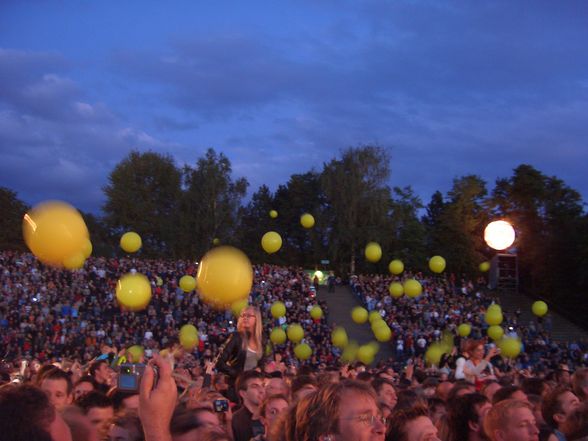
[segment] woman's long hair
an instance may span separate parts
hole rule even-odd
[[[239,329],[238,330],[242,338],[242,350],[247,351],[250,341],[253,340],[257,343],[257,354],[259,359],[263,358],[262,334],[263,327],[262,324],[262,319],[260,311],[257,307],[252,306],[248,306],[241,312],[252,312],[255,316],[255,327],[252,335],[246,331]]]

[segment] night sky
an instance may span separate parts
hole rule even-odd
[[[492,187],[496,177],[510,177],[515,166],[527,162],[548,175],[556,175],[587,198],[588,189],[588,1],[363,1],[320,0],[274,1],[56,1],[0,0],[0,185],[11,188],[29,205],[49,198],[67,200],[82,209],[98,213],[104,201],[102,190],[113,167],[132,150],[171,153],[177,165],[192,164],[210,147],[230,158],[235,177],[245,176],[251,184],[249,195],[265,182],[273,191],[292,174],[316,169],[348,147],[374,143],[389,150],[391,158],[391,186],[411,185],[427,204],[434,190],[449,191],[454,177],[477,173]]]

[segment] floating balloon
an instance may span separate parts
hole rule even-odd
[[[198,346],[199,340],[198,334],[196,328],[192,325],[188,324],[183,326],[180,330],[179,337],[180,343],[184,349],[188,351],[192,351],[197,344]]]
[[[79,252],[67,258],[63,261],[63,265],[66,269],[73,270],[82,268],[84,266],[85,260],[83,253],[84,252]]]
[[[296,357],[300,360],[306,360],[311,357],[312,353],[312,349],[311,348],[308,344],[304,343],[300,343],[294,347],[294,353]]]
[[[492,326],[499,325],[501,324],[503,320],[503,316],[501,310],[493,309],[488,309],[485,315],[485,320],[487,324]]]
[[[180,278],[179,284],[181,289],[185,292],[187,293],[193,291],[196,287],[196,279],[193,277],[189,275],[184,275],[184,276]]]
[[[134,274],[127,274],[120,278],[116,287],[116,297],[119,304],[132,311],[136,311],[144,309],[148,304],[151,298],[151,285],[147,277],[141,274],[136,273]]]
[[[438,366],[440,362],[442,356],[445,352],[444,347],[439,343],[434,343],[430,345],[425,354],[425,359],[428,365],[433,365]]]
[[[341,361],[344,363],[349,363],[353,362],[356,358],[359,347],[356,341],[350,341],[345,347],[341,355]]]
[[[504,333],[504,332],[503,328],[497,325],[494,325],[489,327],[487,331],[487,335],[493,340],[495,341],[499,340],[503,337]]]
[[[470,335],[471,331],[471,326],[470,324],[462,323],[464,324],[460,324],[458,328],[458,335],[462,337],[466,337]]]
[[[242,310],[249,306],[248,301],[248,299],[243,299],[236,302],[234,302],[231,306],[231,310],[234,316],[237,317],[241,314]]]
[[[142,241],[140,236],[135,232],[128,232],[123,234],[120,240],[120,245],[122,249],[128,253],[132,253],[136,252],[140,249],[142,245]]]
[[[422,292],[422,288],[421,283],[414,279],[409,279],[404,282],[403,289],[404,287],[404,292],[407,296],[411,298],[415,298],[419,296]]]
[[[272,343],[277,344],[282,344],[286,342],[287,335],[286,334],[282,328],[276,327],[271,331],[270,335],[270,339]]]
[[[197,278],[198,291],[205,302],[218,309],[224,309],[236,301],[248,298],[253,280],[253,272],[251,263],[243,252],[235,248],[227,246],[220,246],[208,251],[201,261],[198,269]]]
[[[36,206],[23,217],[23,235],[26,244],[31,251],[41,262],[54,267],[63,267],[65,259],[70,259],[86,250],[89,233],[81,214],[73,207],[65,202],[57,201],[48,201]]]
[[[482,272],[486,272],[490,270],[490,262],[489,262],[486,261],[479,264],[479,271]]]
[[[371,364],[374,360],[375,355],[374,352],[373,348],[368,345],[363,345],[358,348],[356,355],[357,359],[361,362],[367,365]]]
[[[86,239],[82,248],[82,255],[83,253],[85,259],[89,258],[92,253],[93,249],[92,243],[91,243],[90,239]]]
[[[214,238],[212,242],[214,246],[216,246],[220,245],[221,242],[219,238]]]
[[[180,336],[183,335],[191,335],[196,334],[196,336],[198,332],[195,326],[191,324],[186,324],[181,327],[179,332]]]
[[[270,210],[269,213],[270,218],[274,219],[278,217],[278,212],[275,210]]]
[[[403,296],[404,292],[404,289],[402,284],[398,282],[392,282],[389,287],[389,292],[391,296],[395,298],[399,298]]]
[[[433,256],[429,261],[429,267],[432,272],[437,273],[442,273],[445,269],[446,265],[446,261],[443,257],[436,255],[438,256]]]
[[[382,327],[386,327],[388,326],[384,319],[380,316],[381,317],[377,318],[371,322],[371,328],[374,333],[375,333],[377,329]]]
[[[323,312],[321,308],[317,305],[314,305],[310,312],[311,317],[316,320],[321,319],[323,315]]]
[[[498,342],[498,346],[501,351],[501,355],[508,358],[516,358],[520,354],[522,345],[519,339],[510,337],[505,337]]]
[[[404,265],[402,261],[397,259],[390,261],[389,267],[388,267],[391,274],[397,275],[401,274],[404,270]]]
[[[375,242],[369,242],[366,247],[365,250],[365,256],[368,261],[374,263],[378,262],[381,259],[382,255],[382,250],[379,244]]]
[[[368,318],[369,322],[372,323],[377,320],[382,320],[382,316],[380,314],[377,310],[374,310],[369,313]]]
[[[352,319],[355,323],[360,324],[361,324],[365,323],[368,319],[368,313],[366,309],[362,307],[358,306],[353,309],[351,313]]]
[[[142,358],[144,354],[144,350],[142,346],[138,345],[133,345],[127,349],[127,359],[129,363],[140,363]]]
[[[390,340],[392,335],[391,329],[387,326],[381,326],[374,331],[374,334],[376,338],[379,342],[386,342]]]
[[[302,327],[298,324],[292,324],[288,326],[287,331],[287,335],[288,339],[294,343],[299,343],[302,339],[304,336],[304,332]]]
[[[300,221],[301,224],[304,228],[309,229],[313,227],[315,223],[314,217],[310,214],[306,213],[301,216]]]
[[[346,332],[344,328],[340,327],[336,327],[333,331],[331,335],[331,340],[334,346],[342,349],[343,348],[348,345],[348,337]]]
[[[277,252],[281,248],[282,244],[282,238],[277,232],[271,231],[264,234],[261,240],[262,247],[267,253],[271,254]]]
[[[488,306],[487,310],[490,311],[497,311],[502,312],[501,306],[500,305],[496,303],[492,303],[492,304]]]
[[[535,301],[532,306],[532,310],[533,314],[539,317],[543,317],[548,311],[548,305],[543,301]]]
[[[271,313],[273,317],[277,319],[278,318],[285,316],[286,312],[286,308],[283,302],[279,301],[277,301],[272,304],[271,309]]]

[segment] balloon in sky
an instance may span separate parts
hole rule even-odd
[[[312,350],[308,344],[304,343],[300,343],[294,347],[294,353],[296,357],[300,360],[305,360],[309,358],[312,354]]]
[[[382,255],[382,250],[379,244],[375,242],[369,242],[366,247],[365,250],[365,256],[368,261],[374,263],[378,262],[381,259]]]
[[[532,310],[533,314],[539,317],[541,317],[545,315],[548,311],[548,305],[543,301],[535,301],[532,306]]]
[[[270,340],[275,344],[281,344],[285,343],[287,337],[285,332],[282,328],[276,327],[271,331],[270,336]]]
[[[278,212],[275,210],[270,210],[269,213],[270,218],[273,218],[274,219],[278,217]]]
[[[285,316],[286,312],[286,308],[283,302],[280,301],[276,301],[272,304],[271,309],[271,313],[274,318],[279,318]]]
[[[458,328],[458,335],[460,335],[462,337],[466,337],[470,335],[471,331],[471,325],[466,323],[462,323],[464,324],[460,324]]]
[[[346,332],[344,328],[340,327],[336,327],[332,332],[331,336],[331,340],[334,346],[342,349],[343,348],[348,345],[348,337]]]
[[[313,227],[315,223],[314,217],[310,214],[306,213],[301,216],[300,221],[301,224],[304,228],[309,229]]]
[[[437,273],[441,273],[445,270],[446,264],[446,262],[444,258],[440,256],[433,256],[429,261],[429,267],[432,272]]]
[[[314,306],[313,306],[310,312],[311,317],[316,320],[322,318],[323,314],[323,312],[320,306],[316,305]]]
[[[498,342],[498,346],[501,351],[501,355],[502,355],[508,358],[516,358],[520,354],[521,350],[521,343],[519,339],[510,337],[505,337]]]
[[[397,298],[401,297],[404,293],[404,289],[402,284],[398,282],[392,282],[389,287],[389,292],[392,297]]]
[[[355,323],[360,324],[361,324],[365,323],[368,319],[368,313],[366,309],[362,307],[358,306],[352,310],[351,316],[352,314],[352,319]]]
[[[180,278],[179,284],[181,289],[183,291],[187,293],[193,291],[196,287],[196,282],[195,278],[189,275],[184,275],[184,276]]]
[[[402,261],[398,259],[394,259],[389,263],[389,267],[388,267],[391,274],[397,275],[401,274],[404,270],[404,265]]]
[[[288,326],[287,331],[287,335],[291,342],[297,343],[301,341],[304,336],[304,332],[302,327],[298,324],[295,323]]]
[[[122,249],[128,253],[132,253],[136,252],[140,249],[142,245],[142,241],[140,236],[135,232],[128,232],[123,234],[120,240],[120,245]]]
[[[480,272],[485,272],[489,271],[490,267],[490,262],[486,261],[479,264],[479,268]]]
[[[404,282],[403,289],[404,287],[404,292],[408,297],[413,298],[418,297],[422,292],[422,288],[421,283],[414,279],[409,279]]]
[[[502,338],[504,334],[504,329],[498,325],[494,325],[489,327],[487,331],[487,335],[491,338],[496,341]]]
[[[264,234],[261,240],[262,247],[267,253],[271,254],[277,252],[281,248],[282,244],[282,238],[277,232],[271,231]]]
[[[142,274],[137,273],[133,274],[129,273],[120,278],[116,286],[116,296],[118,303],[126,309],[133,311],[143,310],[148,304],[152,296],[151,285],[147,277]]]

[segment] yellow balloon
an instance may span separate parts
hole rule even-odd
[[[511,337],[507,337],[502,339],[498,342],[498,346],[501,351],[501,355],[508,358],[516,358],[520,354],[522,347],[520,340]]]
[[[120,245],[122,249],[128,253],[133,253],[138,251],[142,247],[142,242],[141,238],[137,233],[133,232],[127,232],[121,237],[120,241]]]
[[[495,325],[489,327],[487,331],[487,335],[494,340],[498,340],[502,338],[504,334],[504,331],[502,327]]]
[[[382,255],[382,250],[379,244],[375,242],[369,242],[366,247],[365,250],[365,256],[368,261],[374,263],[378,262],[381,259]]]
[[[157,286],[161,286],[163,285],[163,281],[161,277],[160,276],[156,276],[156,284]]]
[[[216,246],[220,245],[221,242],[219,238],[214,238],[212,242],[214,246]]]
[[[415,298],[419,296],[422,292],[422,288],[421,283],[414,279],[409,279],[404,282],[404,286],[403,286],[405,294],[409,297],[411,298]]]
[[[438,343],[434,343],[430,345],[425,354],[425,359],[428,365],[434,365],[438,366],[440,362],[442,356],[444,352],[444,348]]]
[[[342,349],[343,348],[348,345],[348,337],[346,332],[344,328],[340,327],[336,327],[333,331],[331,335],[331,340],[334,346]]]
[[[180,278],[179,284],[182,291],[183,291],[187,293],[193,291],[196,287],[196,279],[193,277],[189,275],[185,275]]]
[[[344,363],[349,363],[353,362],[356,358],[359,347],[357,343],[358,342],[352,341],[345,346],[341,355],[341,361]]]
[[[274,318],[278,318],[282,317],[286,315],[286,308],[283,302],[279,301],[277,301],[272,304],[271,309],[271,313]]]
[[[389,287],[389,292],[391,296],[395,298],[399,298],[403,296],[404,292],[404,289],[402,284],[398,282],[392,282]]]
[[[23,235],[26,244],[31,251],[41,262],[54,267],[62,267],[65,260],[79,253],[83,254],[89,235],[86,225],[80,213],[73,207],[65,202],[57,201],[47,201],[36,206],[23,217]]]
[[[93,248],[92,244],[90,240],[91,239],[86,239],[83,246],[82,251],[83,254],[85,259],[87,259],[92,254]]]
[[[496,303],[492,303],[487,309],[487,311],[495,311],[502,312],[501,306],[500,305]]]
[[[371,323],[371,328],[374,333],[380,328],[384,327],[388,327],[387,323],[380,317],[380,318],[375,320],[372,322]]]
[[[377,321],[382,320],[382,316],[380,314],[377,310],[374,310],[369,313],[368,318],[369,322],[372,323],[375,321]]]
[[[271,331],[270,335],[270,339],[272,343],[277,344],[282,344],[286,342],[287,335],[286,334],[283,329],[279,328],[280,327],[276,327]]]
[[[389,267],[388,267],[391,274],[397,275],[401,274],[404,270],[404,265],[402,261],[398,259],[397,259],[390,261]]]
[[[148,304],[152,295],[150,283],[146,276],[139,274],[126,274],[117,282],[116,291],[116,296],[118,303],[128,310],[135,311],[144,309]]]
[[[360,324],[361,324],[365,323],[368,319],[368,313],[366,309],[362,307],[358,306],[353,309],[351,313],[352,319],[355,323]]]
[[[300,221],[301,224],[304,228],[309,229],[313,227],[315,223],[314,217],[310,214],[306,213],[301,216]]]
[[[363,345],[358,348],[356,356],[359,361],[367,365],[371,364],[374,360],[375,355],[374,352],[373,348],[368,345]]]
[[[287,335],[291,342],[297,343],[301,341],[304,336],[304,332],[302,327],[298,324],[292,324],[288,326],[287,331]]]
[[[379,342],[386,342],[390,340],[392,335],[391,329],[387,326],[383,326],[378,328],[374,331],[374,334],[376,338]]]
[[[81,251],[77,253],[64,260],[63,265],[66,269],[73,270],[82,268],[84,266],[85,260],[83,252],[81,252]]]
[[[236,302],[234,302],[231,306],[231,310],[234,316],[238,317],[241,314],[242,310],[249,306],[248,303],[248,299],[243,299]]]
[[[317,305],[314,305],[310,312],[311,317],[316,320],[319,319],[321,319],[323,315],[323,312],[321,308]]]
[[[486,323],[492,326],[499,325],[501,324],[503,320],[503,316],[501,311],[500,310],[492,309],[488,309],[485,315],[485,319]]]
[[[221,246],[208,251],[201,261],[197,272],[197,283],[198,291],[205,302],[218,309],[225,309],[236,301],[248,298],[253,283],[253,272],[251,263],[243,252],[233,247]]]
[[[144,350],[142,346],[137,345],[133,345],[127,349],[127,358],[128,362],[133,363],[140,363],[142,358],[144,354]]]
[[[480,272],[485,272],[489,271],[491,264],[490,266],[490,262],[485,261],[485,262],[480,263],[479,268]]]
[[[442,273],[444,270],[446,266],[446,262],[444,258],[440,256],[433,256],[429,261],[429,267],[432,272],[437,273]]]
[[[300,360],[306,360],[311,357],[312,353],[312,349],[311,348],[308,344],[304,343],[299,343],[301,344],[296,345],[294,349],[294,353],[296,357]]]
[[[462,337],[466,337],[470,335],[471,331],[471,325],[469,324],[463,323],[465,324],[460,324],[458,328],[458,335],[460,335]]]
[[[541,317],[545,315],[548,311],[548,305],[543,301],[535,301],[532,306],[532,310],[533,314],[539,317]]]
[[[275,210],[270,210],[269,214],[270,218],[273,218],[274,219],[278,217],[278,212]]]
[[[185,333],[180,332],[179,338],[181,346],[188,351],[192,351],[196,345],[197,346],[199,342],[199,338],[197,333],[187,332],[183,332]],[[184,325],[187,326],[192,326],[190,325]]]
[[[181,327],[179,332],[180,336],[183,335],[197,335],[198,332],[195,326],[191,324],[186,324]]]
[[[261,240],[261,246],[267,253],[271,254],[277,252],[281,248],[282,244],[282,238],[277,232],[271,231],[264,234]]]

